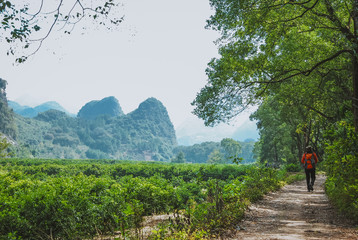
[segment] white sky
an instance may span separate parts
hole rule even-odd
[[[13,59],[7,58],[2,53],[0,61],[2,71],[0,77],[8,81],[7,92],[8,99],[32,106],[48,101],[56,101],[69,111],[76,114],[82,106],[92,100],[99,100],[105,97],[114,96],[118,99],[125,114],[136,109],[141,102],[150,97],[155,97],[166,106],[173,124],[177,127],[187,119],[191,117],[193,108],[190,104],[202,87],[206,84],[207,78],[205,70],[210,59],[217,56],[217,46],[212,42],[219,37],[219,33],[204,29],[206,21],[213,12],[210,8],[208,0],[126,0],[122,10],[125,15],[125,20],[115,32],[92,28],[84,33],[78,28],[70,36],[55,33],[45,42],[39,52],[25,63],[17,66],[13,66]],[[244,118],[249,118],[247,113]]]

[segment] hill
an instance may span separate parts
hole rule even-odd
[[[166,109],[162,103],[154,98],[150,98],[139,105],[138,109],[126,115],[122,112],[118,102],[113,96],[99,101],[92,101],[84,106],[75,118],[69,116],[64,112],[53,109],[40,113],[34,118],[28,118],[18,115],[15,116],[18,133],[18,142],[27,147],[28,151],[18,150],[18,155],[29,155],[39,158],[87,158],[98,159],[102,158],[117,159],[154,160],[160,161],[167,160],[172,156],[172,148],[177,145],[175,132]]]
[[[111,96],[103,99],[99,101],[97,100],[91,101],[81,108],[77,115],[77,117],[87,119],[94,119],[99,116],[102,115],[108,115],[112,117],[120,116],[124,115],[124,114],[120,106],[118,101],[115,97]]]
[[[32,118],[37,116],[38,114],[49,110],[52,109],[64,112],[69,116],[73,116],[73,114],[71,114],[58,103],[54,101],[49,101],[35,107],[24,106],[14,101],[8,101],[8,106],[16,113],[24,117],[27,117]]]
[[[128,114],[124,114],[118,101],[115,97],[108,97],[101,100],[90,101],[81,108],[76,117],[70,117],[67,111],[55,102],[48,102],[33,108],[21,105],[9,100],[9,104],[15,112],[22,114],[14,114],[13,124],[16,130],[18,146],[15,148],[17,157],[84,159],[88,158],[95,159],[123,159],[168,161],[182,152],[186,162],[199,163],[207,163],[210,154],[217,150],[223,151],[220,146],[220,141],[224,135],[216,136],[216,140],[209,142],[205,141],[189,146],[178,146],[174,129],[165,106],[155,98],[149,98],[140,104],[138,108]],[[240,141],[242,152],[238,155],[244,159],[243,163],[249,163],[254,161],[252,151],[254,144],[254,140],[250,141]],[[192,129],[196,133],[202,131],[198,124],[187,124],[180,132],[190,137],[188,143],[196,141],[192,138],[188,129]],[[196,140],[200,140],[200,136],[205,136],[199,133]],[[32,113],[31,117],[27,113]],[[226,133],[223,129],[222,133]]]

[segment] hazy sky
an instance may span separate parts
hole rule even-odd
[[[65,36],[55,33],[46,41],[40,51],[24,64],[17,66],[12,66],[13,60],[2,55],[0,62],[2,70],[0,77],[8,81],[7,92],[8,99],[32,105],[49,101],[56,101],[69,111],[76,114],[84,104],[92,100],[99,100],[108,96],[115,96],[119,101],[124,112],[128,113],[138,107],[141,102],[150,97],[155,97],[164,103],[176,128],[189,117],[193,108],[190,104],[194,99],[197,93],[205,85],[207,78],[204,70],[211,58],[217,56],[217,46],[212,42],[219,37],[219,33],[204,29],[206,21],[213,12],[210,8],[208,0],[126,0],[122,9],[125,19],[119,30],[111,31],[92,28],[83,33],[80,29],[76,29],[72,35]]]

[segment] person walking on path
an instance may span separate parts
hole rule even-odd
[[[307,146],[306,148],[306,152],[304,153],[302,157],[301,162],[305,170],[307,186],[308,192],[313,191],[313,187],[315,180],[315,172],[316,164],[318,163],[318,159],[316,153],[314,153],[311,146]]]

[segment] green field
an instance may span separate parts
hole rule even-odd
[[[264,193],[278,188],[285,172],[251,165],[212,165],[190,164],[169,164],[149,162],[137,162],[106,160],[71,160],[1,159],[0,164],[0,239],[90,239],[97,236],[119,234],[124,238],[139,239],[144,216],[159,214],[174,213],[178,217],[165,225],[166,233],[156,231],[154,235],[159,235],[164,239],[165,235],[185,233],[210,235],[218,233],[222,229],[232,226],[242,217],[244,210],[249,202],[261,198]]]

